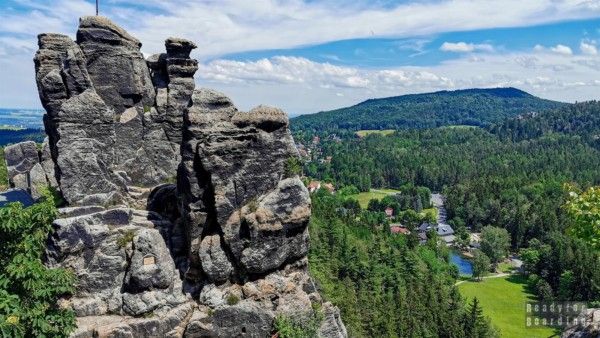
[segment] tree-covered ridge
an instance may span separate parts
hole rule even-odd
[[[21,129],[17,130],[7,129],[0,129],[0,146],[4,146],[25,141],[30,140],[41,143],[44,139],[45,135],[44,131],[39,129]]]
[[[492,89],[472,89],[408,95],[377,99],[371,99],[350,107],[308,115],[300,116],[292,119],[292,128],[296,131],[300,130],[321,132],[326,131],[374,129],[399,129],[432,128],[448,125],[464,125],[485,126],[502,121],[503,119],[517,116],[523,114],[561,107],[567,104],[538,98],[515,88],[496,88]]]
[[[490,131],[495,134],[504,139],[510,139],[514,141],[519,141],[537,138],[549,134],[555,133],[581,136],[586,141],[600,148],[600,102],[596,101],[590,101],[588,102],[578,103],[557,109],[535,114],[528,114],[496,124],[490,127]]]

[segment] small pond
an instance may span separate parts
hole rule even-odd
[[[469,260],[460,255],[460,253],[455,251],[451,251],[450,254],[450,260],[451,264],[457,266],[460,274],[461,275],[471,276],[473,272],[472,266],[472,262]]]

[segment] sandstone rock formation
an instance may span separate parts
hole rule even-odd
[[[48,186],[57,188],[58,184],[55,177],[54,165],[50,157],[48,142],[45,140],[40,151],[34,141],[29,141],[23,142],[5,147],[5,159],[8,171],[9,187],[27,190],[35,200],[41,196],[40,190]]]
[[[179,164],[183,111],[188,103],[194,88],[193,75],[197,69],[197,62],[188,57],[195,44],[179,39],[167,39],[167,53],[154,56],[147,62],[140,51],[141,43],[122,29],[103,17],[86,17],[81,20],[75,43],[66,36],[55,34],[40,34],[39,49],[35,57],[36,75],[40,97],[46,110],[45,125],[64,198],[72,205],[125,203],[131,205],[146,197],[152,187],[175,179],[176,168]]]
[[[13,164],[14,178],[27,171],[31,177],[43,172],[49,184],[56,184],[67,203],[54,223],[55,231],[48,240],[47,265],[74,269],[78,279],[76,293],[63,304],[73,308],[78,317],[77,337],[112,336],[117,337],[271,337],[276,316],[284,316],[312,324],[322,337],[347,337],[338,309],[323,301],[308,273],[307,262],[310,203],[308,192],[296,174],[287,169],[298,155],[288,128],[288,116],[279,109],[260,106],[248,112],[240,112],[225,95],[208,89],[195,89],[193,76],[198,67],[189,54],[197,45],[184,39],[168,38],[165,43],[166,51],[143,60],[140,42],[104,17],[86,17],[81,19],[76,41],[59,34],[40,34],[35,63],[39,95],[46,110],[45,127],[50,140],[41,157],[29,144],[15,148],[21,160]]]
[[[572,326],[565,329],[561,336],[561,337],[566,338],[596,338],[600,337],[600,309],[596,308],[589,308],[584,311],[577,317],[576,324]]]

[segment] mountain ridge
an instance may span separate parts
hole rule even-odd
[[[497,88],[475,88],[450,91],[446,90],[428,93],[412,94],[381,98],[369,99],[352,106],[295,117],[290,120],[293,130],[302,130],[311,129],[315,131],[322,131],[340,129],[356,130],[365,129],[418,129],[461,124],[480,126],[487,126],[501,121],[509,117],[515,117],[521,114],[557,108],[570,104],[540,98],[514,87],[501,87]]]

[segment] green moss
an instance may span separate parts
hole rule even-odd
[[[238,296],[231,294],[229,295],[228,295],[226,300],[227,304],[231,306],[235,305],[239,303],[240,299]]]
[[[133,243],[133,242],[135,235],[135,231],[133,230],[126,230],[117,241],[117,245],[121,248],[125,248],[129,243]]]
[[[318,337],[318,329],[322,319],[322,315],[318,316],[316,312],[309,320],[298,320],[285,316],[278,316],[275,320],[274,325],[274,329],[280,338],[307,338]]]
[[[259,206],[258,200],[256,198],[252,198],[247,204],[248,210],[252,213],[256,212]]]

